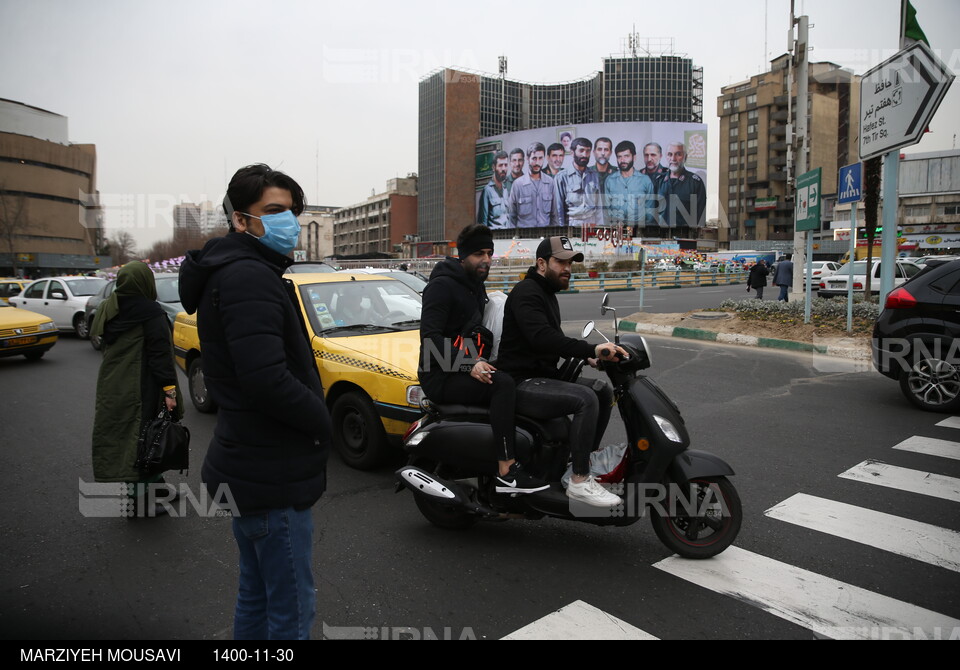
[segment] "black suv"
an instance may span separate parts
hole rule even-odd
[[[888,295],[882,312],[875,325],[872,338],[873,363],[876,369],[886,376],[899,381],[902,391],[911,402],[924,410],[940,412],[955,412],[960,410],[960,260],[948,261],[929,261],[922,271]]]

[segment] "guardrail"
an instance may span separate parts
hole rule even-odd
[[[728,272],[689,270],[662,270],[645,272],[642,278],[642,287],[647,288],[676,288],[698,286],[717,286],[743,283],[747,279],[748,272]],[[602,273],[579,273],[571,275],[569,291],[595,291],[602,292],[635,290],[641,288],[641,272],[604,272]],[[488,292],[497,290],[508,292],[522,278],[522,274],[498,274],[489,276],[485,285]]]

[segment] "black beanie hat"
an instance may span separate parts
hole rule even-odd
[[[464,231],[458,241],[458,256],[461,261],[472,254],[483,249],[494,249],[493,235],[488,227],[481,225],[476,225]]]

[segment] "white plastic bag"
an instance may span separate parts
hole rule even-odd
[[[502,332],[504,309],[507,297],[505,293],[500,291],[488,293],[488,302],[484,310],[483,324],[493,335],[494,341],[490,360],[495,361],[498,354],[500,341]]]
[[[590,472],[600,483],[617,483],[622,481],[624,474],[620,466],[626,457],[627,443],[608,445],[590,454]],[[567,488],[573,472],[571,463],[561,480],[563,487]]]

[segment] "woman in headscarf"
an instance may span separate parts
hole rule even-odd
[[[130,262],[120,269],[113,294],[99,306],[91,331],[93,335],[103,337],[103,359],[98,375],[92,458],[95,482],[127,482],[129,495],[136,501],[143,500],[148,484],[164,485],[162,475],[144,476],[134,467],[138,438],[145,423],[157,416],[163,404],[178,421],[182,414],[168,318],[156,301],[157,293],[153,273],[143,262]],[[156,509],[137,514],[151,516],[164,510],[161,504]]]

